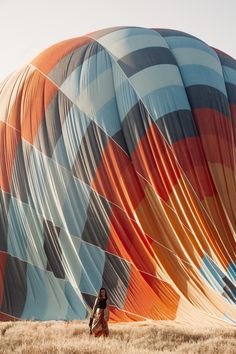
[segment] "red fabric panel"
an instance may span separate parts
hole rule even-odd
[[[184,173],[190,182],[190,183],[201,200],[207,196],[211,196],[215,194],[215,189],[208,167],[201,145],[201,141],[200,137],[191,137],[177,142],[173,144],[173,149]]]
[[[196,121],[204,151],[207,161],[212,162],[216,162],[221,163],[228,167],[233,168],[234,164],[234,157],[233,144],[234,144],[232,132],[232,121],[221,113],[211,109],[198,109],[194,110],[195,121]]]
[[[0,311],[0,321],[10,321],[19,320],[19,319],[15,317],[4,313]]]

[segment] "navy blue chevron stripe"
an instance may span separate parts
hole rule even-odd
[[[223,113],[225,116],[230,117],[230,113],[229,108],[227,97],[218,90],[212,87],[205,85],[193,85],[195,86],[190,86],[186,88],[186,90],[192,109],[205,108],[209,108],[217,110],[219,112]]]
[[[187,33],[180,31],[178,31],[170,29],[152,29],[157,32],[164,37],[171,37],[173,36],[182,37],[197,38]]]
[[[226,84],[226,89],[228,97],[228,100],[230,104],[236,104],[236,85],[235,85],[231,83],[227,83],[226,81],[225,86]]]
[[[176,61],[174,57],[168,48],[160,47],[151,47],[149,48],[143,48],[133,52],[125,56],[118,60],[118,63],[127,76],[130,77],[136,73],[148,67],[161,64],[170,64],[177,65]]]
[[[198,136],[198,132],[194,122],[193,117],[191,111],[187,110],[178,110],[165,115],[157,119],[156,123],[165,137],[167,141],[171,144],[183,139],[190,137]]]

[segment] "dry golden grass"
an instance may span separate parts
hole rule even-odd
[[[110,336],[107,338],[95,338],[89,335],[88,324],[84,322],[75,321],[69,322],[56,321],[42,322],[22,321],[24,322],[0,322],[0,353],[15,353],[34,354],[51,353],[66,353],[70,354],[75,353],[113,353],[118,354],[122,353],[129,354],[173,353],[182,353],[186,354],[201,353],[207,354],[212,353],[236,354],[236,328],[231,326],[224,328],[217,327],[211,328],[197,328],[189,327],[173,322],[164,321],[160,322],[151,321],[135,323],[110,324]]]

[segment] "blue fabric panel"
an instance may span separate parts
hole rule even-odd
[[[227,97],[218,90],[212,87],[204,85],[193,85],[195,86],[190,86],[186,88],[186,90],[192,109],[203,108],[209,108],[214,109],[224,114],[225,116],[230,117],[230,113],[228,103]]]
[[[174,65],[164,64],[162,65],[157,65],[149,67],[137,73],[130,78],[130,82],[138,96],[142,98],[155,90],[169,86],[179,86],[183,87],[183,83],[178,67]]]
[[[99,30],[90,34],[90,37],[95,39],[98,40],[100,38],[104,37],[110,33],[116,32],[117,31],[121,31],[119,30],[124,29],[127,27],[125,26],[117,26],[115,27],[105,28],[101,30]]]
[[[102,73],[111,67],[111,63],[108,55],[98,43],[94,42],[89,45],[89,47],[86,52],[90,53],[90,57],[83,61],[67,78],[63,83],[59,89],[74,103],[81,92],[81,88],[84,89],[93,81],[99,77]],[[95,56],[94,50],[91,56],[91,48],[97,48],[97,53]],[[81,79],[83,79],[83,86],[81,86]]]
[[[202,50],[207,52],[215,57],[217,57],[217,56],[214,50],[210,50],[208,45],[196,38],[191,37],[177,36],[172,36],[170,37],[166,37],[165,39],[171,49],[180,48],[193,48]]]
[[[127,146],[127,150],[130,157],[131,156],[142,138],[145,136],[146,132],[149,128],[152,122],[150,118],[147,110],[143,104],[142,100],[140,100],[128,113],[123,121],[122,125],[122,129],[123,135]],[[135,134],[132,133],[135,132]]]
[[[202,267],[199,270],[201,274],[204,278],[211,286],[213,288],[218,292],[222,294],[224,286],[225,285],[222,279],[224,276],[224,274],[216,265],[210,258],[208,255],[204,255]]]
[[[166,41],[156,32],[150,32],[148,30],[146,34],[137,35],[129,37],[122,38],[122,39],[109,45],[107,48],[114,58],[119,59],[131,53],[140,49],[154,47],[167,47]]]
[[[191,137],[198,136],[198,133],[191,111],[187,110],[178,110],[180,111],[175,111],[168,114],[160,118],[156,121],[159,128],[166,139],[170,144],[172,144],[180,140]]]
[[[68,320],[72,320],[76,319],[83,320],[87,318],[88,313],[83,303],[78,294],[79,290],[75,290],[68,281],[65,284],[65,295],[68,302],[68,310],[65,319]]]
[[[98,52],[97,51],[91,50],[91,45],[92,43],[90,42],[78,48],[73,48],[72,51],[71,51],[58,61],[58,62],[51,70],[47,75],[59,88],[62,84],[72,73],[74,71],[85,61],[93,55],[94,55]]]
[[[105,252],[99,248],[95,246],[86,243],[82,243],[80,249],[80,257],[82,264],[82,274],[80,284],[80,291],[83,292],[95,295],[99,290],[102,285],[102,278],[105,261]]]
[[[187,33],[180,31],[168,29],[153,29],[156,31],[162,36],[165,37],[182,37],[197,38]]]
[[[11,198],[10,206],[8,216],[8,225],[9,223],[8,232],[8,252],[13,255],[21,259],[29,262],[39,267],[46,268],[47,261],[45,253],[43,246],[44,239],[43,238],[43,219],[41,215],[36,213],[34,210],[27,205],[22,203],[15,198]]]
[[[223,66],[226,66],[231,68],[235,70],[236,70],[236,61],[231,57],[226,54],[222,53],[221,52],[216,50],[216,52],[221,62],[222,67]]]
[[[223,72],[225,81],[232,84],[236,85],[236,70],[233,69],[226,66],[221,67],[223,68]]]
[[[92,81],[89,85],[82,87],[80,94],[76,100],[76,104],[82,112],[83,111],[89,117],[92,119],[95,119],[97,113],[109,100],[115,96],[113,78],[112,73],[112,69],[108,69],[102,73],[96,80]]]
[[[230,279],[234,282],[236,282],[236,265],[232,262],[231,262],[228,267],[227,270],[227,274]]]
[[[45,253],[47,257],[47,270],[53,273],[56,278],[59,278],[64,279],[65,277],[64,262],[66,261],[63,259],[62,250],[59,241],[60,227],[54,225],[51,221],[45,220],[44,221],[44,247]]]
[[[0,236],[1,234],[0,241],[0,251],[2,251],[7,252],[7,248],[8,226],[8,212],[11,195],[8,193],[6,193],[0,189]]]
[[[65,281],[54,277],[53,273],[45,271],[35,267],[28,265],[27,278],[27,296],[22,318],[32,318],[40,320],[57,320],[64,319],[68,310],[68,305],[67,300],[64,293]]]
[[[120,118],[121,123],[124,119],[128,113],[132,108],[139,100],[139,99],[133,88],[129,82],[128,80],[124,82],[116,89],[116,100]]]
[[[24,309],[22,314],[22,318],[29,319],[41,320],[45,316],[48,304],[48,298],[47,285],[46,287],[47,281],[47,273],[46,271],[28,264],[27,269],[27,295],[25,304]]]
[[[106,103],[97,113],[96,116],[95,121],[99,126],[103,128],[106,133],[110,136],[112,136],[116,134],[121,128],[120,118],[115,97],[114,97]]]
[[[226,83],[226,89],[228,97],[228,100],[229,104],[236,104],[236,85],[234,85],[230,83]]]
[[[213,70],[222,76],[222,68],[219,60],[217,56],[215,57],[211,54],[205,51],[193,48],[177,48],[173,50],[172,51],[174,56],[179,66],[188,65],[192,65],[192,64],[204,66],[209,68]]]
[[[103,274],[103,282],[102,286],[109,290],[109,295],[110,303],[120,308],[124,308],[127,292],[129,287],[131,267],[130,263],[126,260],[110,253],[106,253],[106,257],[105,262]],[[139,290],[142,291],[142,289]]]
[[[224,295],[224,297],[228,302],[233,303],[236,301],[236,289],[232,282],[230,280],[211,259],[208,255],[205,255],[203,259],[203,264],[200,270],[200,272],[204,279],[209,283],[211,287],[217,291],[219,293]]]
[[[59,91],[54,95],[54,96],[47,107],[43,118],[40,123],[33,145],[44,154],[50,157],[52,157],[57,142],[61,136],[62,132],[62,126],[71,105],[71,103],[65,95]]]
[[[21,139],[17,146],[16,154],[14,159],[14,163],[12,171],[11,184],[10,191],[11,189],[11,195],[19,200],[19,199],[23,202],[28,203],[28,197],[30,193],[30,187],[28,183],[27,170],[27,165],[28,155],[29,157],[32,149],[33,149],[32,145],[27,143],[25,140]]]
[[[64,268],[65,270],[65,279],[70,282],[73,286],[79,288],[79,286],[81,275],[82,269],[81,262],[79,256],[80,249],[81,245],[81,239],[77,237],[74,237],[68,233],[68,231],[62,229],[60,232],[59,242],[63,251],[63,256],[66,263]]]
[[[207,85],[215,88],[222,92],[226,96],[226,92],[225,85],[223,77],[213,70],[208,67],[207,67],[200,65],[183,65],[185,66],[180,66],[180,69],[184,84],[185,88],[186,87],[194,85]]]
[[[145,48],[137,50],[125,56],[118,60],[118,63],[127,76],[128,77],[132,76],[138,72],[148,67],[158,65],[165,64],[176,65],[176,61],[173,55],[168,48],[160,47],[152,47],[148,48]]]
[[[110,231],[110,214],[111,206],[108,200],[97,193],[93,191],[91,191],[89,203],[87,210],[87,219],[85,224],[82,235],[82,240],[87,243],[92,244],[100,248],[106,250],[109,239]]]
[[[225,277],[224,275],[223,280],[225,284],[224,289],[224,296],[226,295],[228,299],[232,301],[232,302],[236,304],[236,287],[230,279],[226,275]]]
[[[26,210],[24,209],[24,205],[20,202],[18,202],[15,198],[11,198],[8,215],[8,241],[7,239],[8,245],[8,251],[11,255],[16,257],[22,260],[26,261],[27,259],[28,238],[27,231],[25,228],[26,216]]]
[[[97,55],[95,55],[87,60],[87,62],[84,62],[82,66],[84,72],[85,71],[86,73],[86,82],[84,79],[82,88],[85,89],[90,83],[98,78],[102,73],[111,68],[111,62],[109,54],[107,53],[99,43],[94,42],[98,48],[99,51],[98,51]]]
[[[27,261],[34,265],[45,269],[47,264],[47,258],[43,246],[44,241],[43,232],[43,219],[41,215],[37,213],[33,208],[27,208],[25,224],[26,225],[25,229],[28,240],[27,255]]]
[[[170,87],[165,87],[152,92],[148,95],[143,98],[143,102],[151,116],[154,121],[163,116],[172,112],[180,110],[190,110],[189,102],[188,101],[184,87],[178,86],[168,86]]]
[[[90,119],[74,105],[73,105],[67,116],[62,128],[62,134],[54,150],[53,158],[60,164],[65,167],[69,170],[72,168],[75,159],[82,139],[90,122]]]
[[[83,138],[80,146],[72,169],[72,173],[80,180],[85,182],[86,184],[91,185],[95,176],[98,167],[102,161],[104,152],[108,143],[109,143],[109,137],[93,120],[89,125]]]
[[[89,186],[75,178],[71,177],[67,190],[65,197],[65,201],[63,205],[63,222],[61,225],[64,229],[68,230],[70,234],[76,236],[81,237],[82,232],[87,218],[87,209],[89,202],[90,194],[91,190],[90,190]]]
[[[48,301],[47,306],[47,308],[44,317],[41,319],[46,320],[61,320],[65,318],[66,314],[68,311],[68,303],[65,294],[65,281],[61,279],[55,278],[55,277],[52,272],[47,272],[46,284]]]
[[[69,179],[69,172],[59,166],[56,162],[42,154],[41,152],[36,149],[32,149],[29,161],[28,175],[29,185],[31,186],[30,203],[34,209],[46,219],[52,221],[56,225],[61,225],[62,210],[61,205],[66,194],[67,186]]]
[[[223,318],[225,321],[236,324],[236,320],[232,319],[229,315],[225,314]]]
[[[20,318],[22,315],[23,310],[25,305],[27,293],[27,263],[19,259],[8,254],[5,265],[4,273],[3,282],[1,280],[1,298],[0,311],[7,314]],[[2,273],[2,266],[1,268],[1,275]]]
[[[79,94],[80,90],[80,79],[81,75],[82,65],[80,65],[72,72],[70,76],[66,78],[66,79],[60,87],[60,91],[63,92],[66,97],[67,97],[74,103]]]
[[[136,36],[141,35],[146,35],[153,34],[156,32],[151,29],[149,29],[138,27],[130,27],[128,28],[122,28],[117,31],[113,32],[110,33],[104,36],[99,38],[98,41],[100,43],[106,48],[109,49],[111,45],[112,45],[116,42],[124,38]],[[157,35],[159,35],[161,37],[158,33]]]
[[[71,176],[71,171],[66,170],[66,169],[56,162],[50,158],[49,163],[49,172],[50,178],[53,184],[53,190],[55,197],[56,195],[57,201],[61,204],[63,203],[65,195],[66,189],[67,191],[67,186],[70,180]]]

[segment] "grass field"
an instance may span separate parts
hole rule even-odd
[[[173,322],[164,321],[158,322],[152,321],[129,323],[110,324],[110,336],[107,338],[95,338],[89,335],[88,326],[85,322],[74,321],[70,322],[55,321],[43,322],[24,321],[20,322],[0,322],[0,353],[22,353],[27,354],[58,353],[113,353],[117,354],[122,353],[129,354],[178,353],[191,354],[195,353],[236,354],[236,328],[230,326],[225,328],[215,327],[195,328]]]

